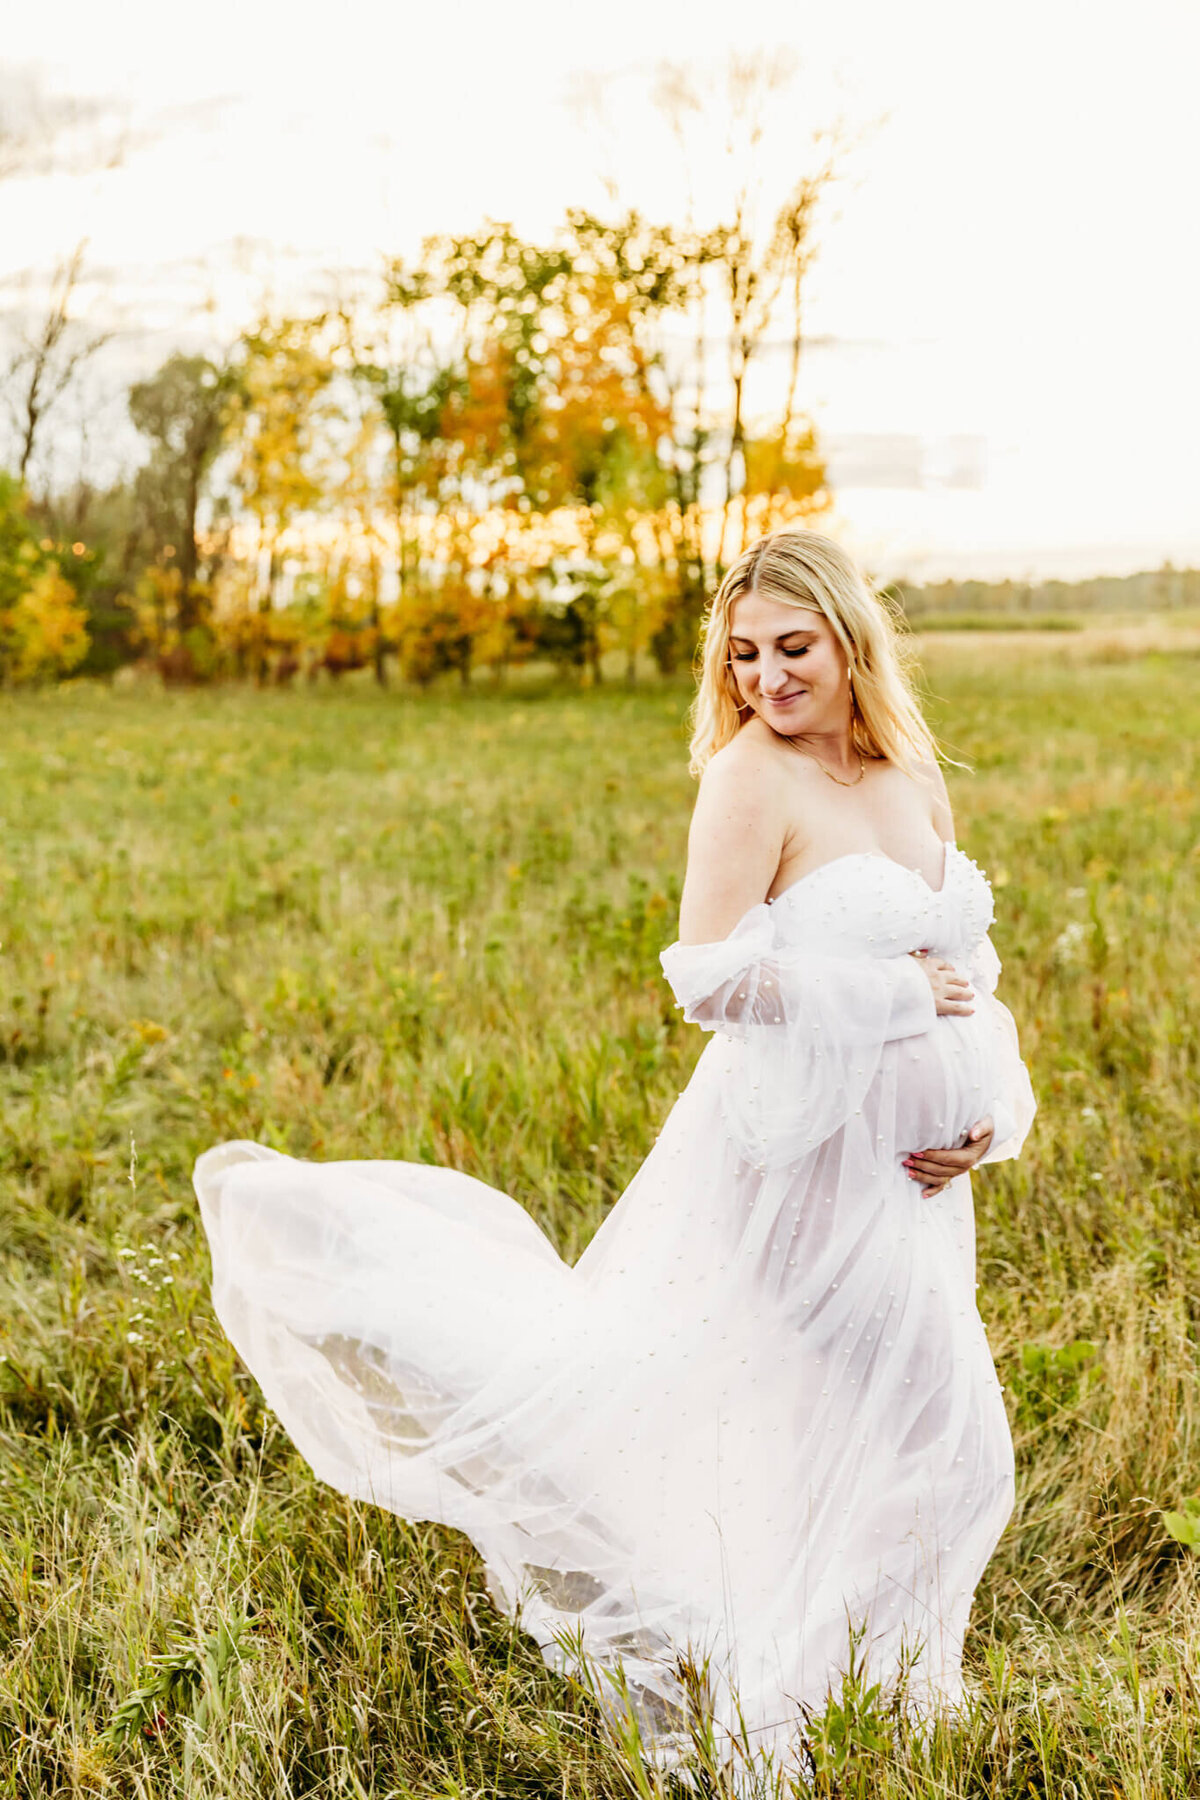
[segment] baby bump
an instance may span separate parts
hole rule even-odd
[[[970,1017],[945,1015],[927,1032],[887,1043],[879,1073],[880,1106],[892,1114],[895,1143],[900,1154],[924,1147],[950,1147],[960,1142],[971,1125],[990,1111],[996,1083],[994,1035],[978,1012]]]

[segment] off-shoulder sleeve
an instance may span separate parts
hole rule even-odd
[[[877,1071],[884,1043],[930,1030],[936,1022],[936,1007],[928,979],[912,956],[847,958],[805,952],[801,946],[777,942],[770,908],[765,903],[751,909],[724,941],[699,945],[674,944],[661,954],[663,970],[687,1019],[731,1041],[724,1089],[731,1130],[744,1154],[759,1167],[779,1166],[818,1147],[859,1109]]]
[[[970,954],[967,971],[976,993],[976,1003],[986,1015],[994,1035],[997,1083],[991,1106],[994,1129],[993,1142],[981,1162],[988,1163],[1015,1158],[1020,1153],[1037,1109],[1029,1075],[1020,1053],[1017,1029],[1010,1010],[996,996],[1002,965],[989,934],[984,936]]]
[[[661,953],[662,967],[688,1022],[742,1038],[750,1025],[793,1026],[802,1021],[809,1030],[821,1031],[826,1023],[836,1019],[839,1035],[864,1044],[919,1034],[932,1026],[937,1015],[930,982],[913,957],[846,959],[804,952],[800,947],[776,944],[768,905],[752,908],[725,940],[702,945],[673,944]]]

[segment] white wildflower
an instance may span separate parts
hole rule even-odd
[[[1087,937],[1087,928],[1082,921],[1070,921],[1055,941],[1053,948],[1054,959],[1059,962],[1066,962],[1072,960],[1080,950]]]

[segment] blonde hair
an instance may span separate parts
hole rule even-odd
[[[749,547],[728,570],[705,616],[701,634],[699,686],[692,708],[691,772],[698,777],[714,754],[736,736],[746,714],[730,664],[730,615],[735,601],[753,591],[767,598],[824,615],[847,657],[853,688],[852,743],[863,755],[886,758],[910,774],[938,755],[938,747],[924,719],[908,675],[897,628],[884,600],[873,591],[844,550],[834,540],[807,530],[783,530],[764,537]]]

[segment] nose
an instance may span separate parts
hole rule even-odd
[[[789,669],[781,663],[764,659],[760,673],[760,690],[770,695],[781,693],[787,685]]]

